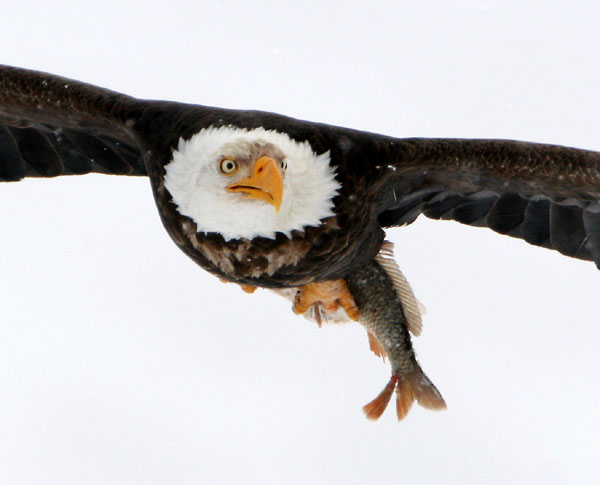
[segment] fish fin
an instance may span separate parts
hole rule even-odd
[[[441,394],[436,387],[424,373],[419,366],[417,370],[407,377],[410,383],[416,399],[420,406],[432,410],[444,410],[447,406]]]
[[[415,395],[413,387],[409,379],[398,379],[398,384],[396,388],[396,410],[398,422],[406,416],[410,410],[412,406],[415,399]]]
[[[368,419],[376,420],[382,415],[390,401],[394,390],[396,391],[396,412],[398,421],[404,419],[409,412],[415,400],[424,408],[432,410],[441,410],[446,409],[446,404],[440,393],[435,386],[423,372],[421,368],[417,365],[417,369],[404,379],[396,376],[392,376],[385,387],[376,398],[362,408]]]
[[[422,315],[424,307],[416,298],[410,285],[398,266],[394,259],[393,250],[393,243],[389,241],[384,241],[379,252],[375,258],[377,262],[386,273],[390,279],[402,304],[407,322],[407,326],[410,332],[415,336],[419,336],[422,331]]]
[[[446,409],[446,403],[438,390],[417,364],[417,369],[405,378],[397,378],[398,382],[396,389],[396,410],[398,421],[402,420],[409,412],[415,400],[424,408],[432,410],[441,410]]]
[[[376,398],[363,407],[363,410],[367,418],[373,420],[377,420],[382,414],[386,408],[389,402],[398,382],[398,377],[392,376],[385,387]]]
[[[385,350],[376,337],[371,332],[367,331],[370,349],[375,355],[382,358],[385,362],[387,354]]]
[[[427,309],[424,304],[422,304],[420,300],[417,299],[416,301],[421,315],[421,317],[423,317],[427,315]]]

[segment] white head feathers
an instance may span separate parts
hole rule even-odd
[[[173,159],[166,167],[165,186],[171,195],[179,213],[195,220],[198,232],[218,232],[227,240],[243,238],[250,239],[260,236],[273,239],[276,232],[281,232],[290,237],[293,230],[302,230],[308,226],[318,226],[323,219],[333,215],[333,199],[341,185],[335,179],[335,173],[329,164],[329,151],[319,155],[314,153],[308,142],[297,142],[285,134],[260,128],[250,130],[232,127],[208,128],[200,131],[188,140],[180,139],[177,149],[173,153]],[[274,144],[284,153],[287,166],[283,179],[283,199],[278,213],[272,205],[244,197],[237,193],[228,192],[225,188],[229,182],[218,169],[221,148],[238,141],[264,142]]]

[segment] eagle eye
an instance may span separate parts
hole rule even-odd
[[[238,166],[236,161],[232,159],[226,158],[221,159],[221,160],[219,164],[219,169],[222,174],[227,175],[231,175],[237,171],[238,170]]]

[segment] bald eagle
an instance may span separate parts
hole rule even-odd
[[[576,258],[593,261],[600,267],[600,153],[573,148],[505,140],[397,138],[301,120],[262,111],[241,111],[163,101],[142,100],[54,75],[0,65],[0,181],[13,182],[25,178],[98,173],[149,177],[161,221],[176,245],[196,263],[222,280],[238,283],[249,292],[258,287],[275,289],[292,297],[296,313],[309,313],[320,320],[322,307],[328,316],[340,311],[347,318],[357,320],[360,313],[345,282],[354,271],[390,249],[384,245],[385,229],[412,223],[421,213],[432,219],[449,219],[473,226],[482,226]],[[393,277],[413,328],[420,328],[419,312],[410,288],[399,272],[392,268]]]

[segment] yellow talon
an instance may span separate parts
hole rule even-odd
[[[335,312],[338,308],[341,305],[350,319],[357,321],[359,316],[359,311],[349,290],[344,279],[330,281],[309,283],[301,287],[296,295],[293,306],[293,311],[298,314],[303,314],[314,304],[321,304],[324,310],[331,313]]]
[[[240,286],[243,291],[250,294],[254,293],[258,287],[249,285],[241,284]]]
[[[254,286],[243,284],[239,284],[239,285],[243,291],[250,294],[255,292],[257,288],[258,287]],[[224,283],[231,283],[231,281],[221,278],[219,278],[220,281]]]

